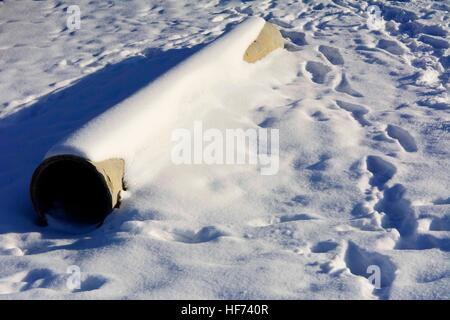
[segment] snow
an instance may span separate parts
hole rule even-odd
[[[223,83],[235,83],[252,76],[245,72],[252,67],[243,61],[242,56],[249,45],[258,35],[265,23],[262,18],[250,18],[220,39],[203,48],[181,63],[138,92],[89,122],[51,150],[47,156],[70,153],[88,158],[94,161],[99,161],[111,158],[122,158],[127,165],[139,151],[149,147],[149,141],[155,140],[163,142],[161,147],[169,147],[170,134],[174,129],[182,127],[182,123],[190,123],[200,114],[204,113],[206,108],[211,108],[202,100],[205,94],[215,95],[214,88]],[[151,146],[154,153],[161,153],[152,142]],[[195,101],[201,96],[199,104]],[[135,180],[130,176],[131,181]]]
[[[68,1],[24,2],[0,1],[0,225],[0,298],[48,298],[71,299],[113,298],[324,299],[450,299],[450,191],[449,3],[445,1],[364,1],[334,0],[237,2],[233,1],[135,1],[127,2],[105,2],[75,1],[81,8],[81,29],[71,32],[66,26]],[[35,225],[35,217],[27,192],[32,172],[45,156],[68,151],[98,160],[116,156],[125,158],[128,190],[122,193],[123,203],[99,229],[78,235]],[[204,128],[230,129],[264,128],[280,130],[279,171],[276,175],[262,175],[253,165],[175,165],[170,161],[171,135],[174,128],[193,129],[195,121],[201,121]],[[264,22],[257,15],[278,26],[286,41],[284,50],[277,50],[253,65],[240,60],[249,42],[257,35]],[[67,269],[73,265],[79,266],[83,277],[79,288],[69,288]],[[382,20],[371,20],[365,9],[378,4]],[[376,266],[380,268],[380,289],[368,279]]]

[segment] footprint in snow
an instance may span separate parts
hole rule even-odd
[[[329,117],[324,114],[324,113],[320,111],[315,111],[317,112],[312,113],[310,116],[317,121],[321,121],[319,122],[325,121],[329,121],[330,119]]]
[[[400,184],[395,184],[395,185],[383,191],[383,196],[375,206],[375,208],[378,212],[382,212],[385,214],[383,218],[382,224],[384,228],[393,228],[397,229],[401,236],[406,238],[415,234],[417,229],[417,218],[416,216],[410,200],[405,197],[406,193],[406,188]]]
[[[311,252],[316,253],[325,253],[333,250],[337,248],[338,245],[339,244],[331,240],[327,240],[325,241],[321,241],[317,243],[313,246],[311,248]]]
[[[74,292],[84,292],[96,290],[101,289],[108,281],[109,280],[101,276],[94,275],[90,275],[81,281],[79,289],[75,289]]]
[[[57,287],[58,279],[58,275],[51,270],[46,268],[37,268],[39,269],[34,269],[27,272],[19,272],[10,276],[0,279],[0,294],[11,294],[31,290],[31,289]]]
[[[372,123],[366,120],[364,116],[369,113],[368,109],[362,106],[339,100],[337,100],[336,103],[340,108],[351,113],[354,119],[362,126],[368,126]]]
[[[446,198],[439,198],[433,201],[433,204],[436,205],[450,205],[450,197]]]
[[[318,49],[332,65],[343,65],[344,61],[342,56],[339,51],[339,49],[332,47],[324,45],[320,45]]]
[[[199,231],[195,232],[191,230],[177,230],[173,232],[174,240],[181,242],[194,244],[197,243],[201,243],[206,242],[213,241],[223,236],[227,236],[228,234],[220,230],[213,226],[208,226],[200,229]]]
[[[344,93],[357,98],[363,97],[363,95],[357,91],[353,89],[346,76],[343,72],[341,80],[337,87],[335,89],[336,91]]]
[[[14,238],[7,235],[3,235],[5,236],[0,237],[0,256],[22,256],[24,255],[24,251],[19,247],[17,242]]]
[[[290,200],[295,204],[297,204],[305,206],[309,204],[310,202],[310,198],[308,196],[304,195],[296,195]]]
[[[313,220],[318,219],[313,216],[308,214],[302,213],[301,214],[297,214],[285,215],[281,216],[276,219],[279,223],[293,222],[296,221]]]
[[[400,55],[404,54],[404,50],[397,41],[388,40],[382,39],[380,39],[377,44],[377,48],[384,50],[394,55]]]
[[[396,173],[397,169],[394,165],[378,156],[367,156],[366,162],[367,170],[373,175],[369,182],[371,186],[376,187],[381,190],[383,189],[385,185]]]
[[[392,138],[397,140],[404,150],[408,152],[417,152],[418,148],[414,138],[408,131],[400,127],[393,125],[389,124],[386,129],[387,134]]]
[[[272,127],[277,123],[278,119],[274,117],[268,117],[262,121],[259,125],[262,128],[268,128]]]
[[[311,73],[311,80],[316,83],[319,84],[324,84],[328,73],[331,71],[331,68],[327,66],[320,62],[310,61],[308,61],[305,68],[307,72]]]
[[[440,49],[444,50],[449,48],[450,47],[450,43],[447,41],[443,39],[441,39],[428,35],[421,35],[418,40],[424,43],[429,45],[435,49],[439,50]]]
[[[321,154],[319,161],[307,167],[306,168],[306,169],[314,171],[323,171],[329,168],[329,161],[331,158],[331,156],[324,154],[322,156]]]
[[[373,287],[373,294],[377,296],[381,299],[389,298],[389,290],[396,276],[396,267],[389,257],[376,252],[369,252],[350,241],[348,244],[344,259],[345,264],[353,275],[363,277],[368,280],[372,275],[376,275],[377,269],[379,272],[379,283],[377,283],[376,277],[370,278],[371,282],[367,283]]]
[[[429,230],[432,231],[450,231],[450,214],[442,217],[437,217],[432,219],[430,225]]]
[[[9,294],[27,291],[35,289],[66,289],[68,278],[71,274],[61,273],[57,273],[47,268],[36,268],[38,269],[33,269],[27,272],[20,272],[6,278],[0,279],[0,294]],[[108,280],[102,276],[93,275],[89,275],[85,277],[82,275],[80,284],[80,288],[72,290],[75,292],[82,292],[100,289]]]
[[[301,50],[301,46],[304,46],[308,44],[305,38],[305,33],[302,32],[290,31],[281,30],[282,35],[284,39],[290,40],[285,43],[285,46],[288,51],[297,51]]]

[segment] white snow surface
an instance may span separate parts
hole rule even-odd
[[[170,151],[157,149],[153,140],[161,142],[160,147],[170,149],[171,134],[175,128],[182,128],[182,124],[191,123],[212,108],[205,94],[213,96],[221,93],[223,83],[235,84],[251,78],[252,64],[246,63],[243,59],[243,54],[247,48],[257,37],[266,22],[261,18],[249,18],[220,39],[203,48],[133,95],[89,122],[85,126],[51,149],[47,156],[51,156],[59,154],[73,154],[89,158],[94,161],[99,161],[111,158],[124,158],[126,165],[133,161],[135,154],[144,149],[151,148],[153,153],[164,153],[170,156]],[[136,180],[131,176],[130,181]]]
[[[68,299],[206,299],[450,299],[450,148],[449,47],[450,1],[376,1],[324,0],[239,2],[235,1],[23,1],[0,1],[0,269],[0,299],[37,298]],[[111,156],[125,156],[128,191],[122,193],[123,204],[95,231],[75,235],[37,226],[28,191],[32,171],[60,140],[67,149],[52,149],[51,155],[68,149],[98,161]],[[175,165],[170,162],[171,128],[192,128],[194,121],[201,121],[206,128],[272,128],[280,130],[280,169],[277,175],[264,176],[252,165]],[[258,15],[278,26],[285,39],[285,49],[278,49],[256,64],[247,64],[235,57],[258,32],[264,21],[253,18],[233,32],[237,24]],[[72,32],[66,27],[66,8],[77,3],[81,10],[81,29]],[[68,288],[68,266],[78,265],[83,275],[80,289]],[[377,26],[381,29],[368,28],[367,6],[378,5],[383,19]],[[372,265],[381,270],[381,288],[376,288],[369,278]]]

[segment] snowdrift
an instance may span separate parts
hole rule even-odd
[[[42,223],[46,224],[46,214],[70,223],[89,224],[99,224],[116,207],[120,206],[120,191],[124,189],[126,178],[127,166],[140,151],[152,146],[156,160],[159,154],[166,151],[169,143],[166,138],[173,129],[195,116],[199,117],[207,106],[190,102],[220,83],[239,83],[239,78],[245,73],[249,63],[253,63],[261,59],[274,50],[283,47],[283,39],[276,27],[260,18],[250,18],[236,27],[231,31],[199,51],[135,94],[89,122],[50,150],[43,161],[34,172],[30,187],[31,199]]]

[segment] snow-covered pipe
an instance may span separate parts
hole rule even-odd
[[[92,120],[51,149],[34,172],[30,188],[32,204],[45,225],[47,214],[63,216],[66,220],[84,223],[101,223],[112,210],[120,204],[120,192],[123,188],[123,179],[127,166],[138,152],[161,142],[162,137],[170,136],[167,131],[181,121],[184,114],[191,114],[197,111],[195,106],[189,105],[189,100],[201,95],[207,87],[223,80],[217,74],[231,73],[241,69],[244,64],[251,63],[261,59],[274,50],[283,46],[283,39],[276,27],[261,18],[249,18],[231,31],[185,60],[133,95]]]
[[[116,207],[120,206],[120,193],[123,189],[124,160],[115,158],[97,162],[69,154],[48,157],[38,166],[33,175],[30,187],[31,199],[42,224],[47,224],[46,214],[52,214],[54,218],[67,222],[79,224],[98,224]]]

